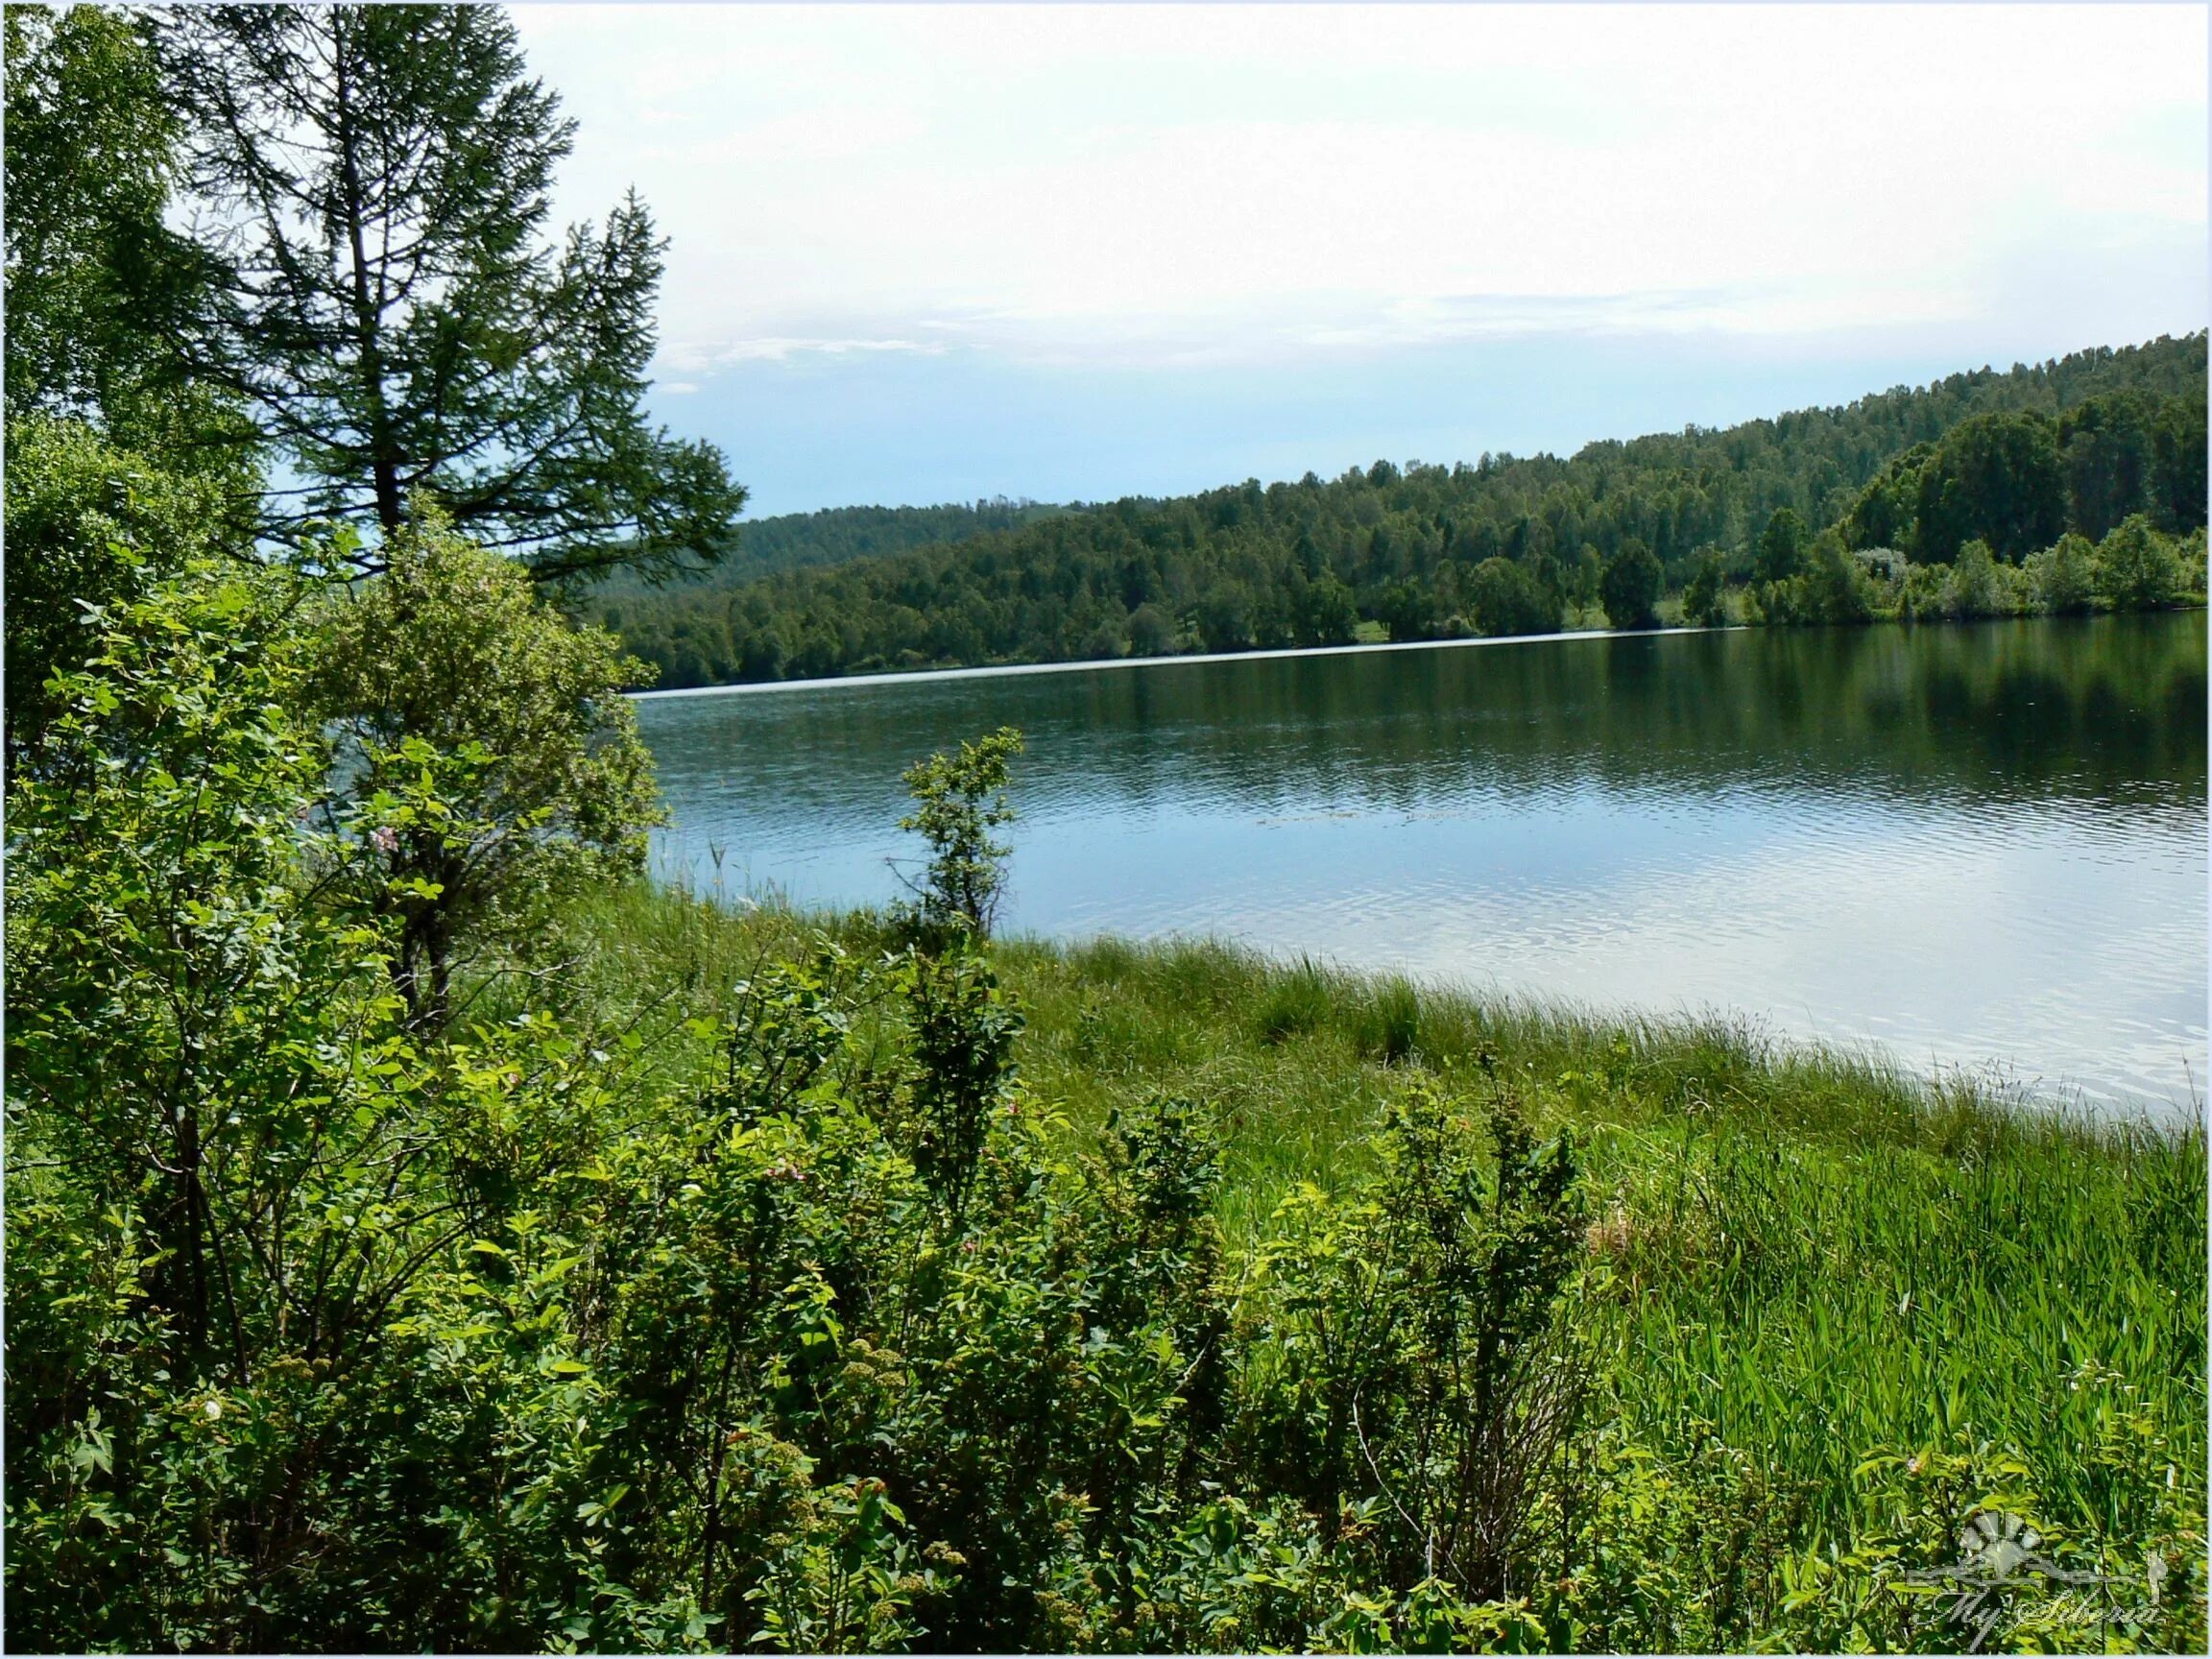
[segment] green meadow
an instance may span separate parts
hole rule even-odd
[[[1604,1016],[1277,961],[1221,944],[1010,940],[992,946],[992,959],[1025,1021],[1014,1050],[1021,1089],[1070,1149],[1089,1148],[1111,1118],[1163,1094],[1204,1103],[1223,1144],[1216,1215],[1245,1276],[1304,1193],[1353,1196],[1377,1176],[1379,1127],[1389,1101],[1424,1080],[1470,1096],[1506,1078],[1545,1133],[1570,1132],[1582,1151],[1588,1282],[1575,1309],[1604,1371],[1594,1456],[1619,1456],[1678,1510],[1657,1556],[1630,1574],[1652,1588],[1713,1573],[1778,1620],[1808,1559],[1844,1560],[1871,1535],[1896,1532],[1945,1476],[1961,1517],[1991,1491],[2011,1490],[2045,1532],[2168,1550],[2176,1564],[2201,1556],[2205,1494],[2205,1142],[2201,1129],[2095,1115],[2079,1103],[2025,1102],[1963,1077],[1922,1078],[1872,1055],[1775,1042],[1743,1022]],[[638,1007],[678,983],[707,995],[832,939],[859,957],[886,947],[881,918],[763,908],[734,914],[684,894],[637,887],[585,913]],[[1724,1646],[1707,1587],[1636,1639]]]

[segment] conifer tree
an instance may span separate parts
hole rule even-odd
[[[191,182],[203,204],[201,234],[222,254],[227,273],[210,323],[183,343],[192,373],[237,396],[286,457],[299,484],[270,496],[267,527],[280,532],[316,517],[371,518],[388,537],[407,521],[413,495],[431,499],[477,543],[526,554],[539,576],[557,578],[625,563],[654,577],[716,555],[744,498],[716,449],[649,426],[642,405],[664,244],[634,191],[599,226],[574,225],[559,242],[545,234],[555,166],[569,154],[573,130],[552,91],[527,73],[512,21],[493,6],[239,6],[180,10],[162,31],[168,81],[185,114]]]
[[[205,252],[165,222],[178,172],[180,122],[165,88],[148,25],[142,17],[88,4],[60,8],[11,4],[5,11],[5,384],[9,418],[41,416],[85,421],[108,443],[156,458],[165,469],[213,480],[224,495],[251,495],[252,433],[225,399],[180,377],[168,342],[204,304],[213,272]]]

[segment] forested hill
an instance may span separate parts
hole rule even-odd
[[[735,542],[717,565],[696,576],[685,590],[690,598],[727,590],[745,582],[776,572],[837,565],[1019,528],[1073,510],[1070,507],[1002,497],[924,507],[854,506],[772,517],[740,525]],[[592,592],[601,600],[651,591],[652,584],[625,566],[597,583]]]
[[[881,670],[1341,643],[1365,620],[1398,639],[1544,631],[1610,612],[1625,626],[1650,622],[1664,595],[1690,586],[1693,614],[1785,619],[1791,600],[1776,585],[1842,546],[1892,548],[1912,561],[1946,565],[1971,541],[2014,565],[2071,531],[2095,540],[2134,512],[2173,535],[2204,523],[2206,343],[2202,332],[2127,349],[2100,349],[2002,373],[1986,370],[1733,426],[1590,444],[1573,457],[1491,455],[1451,466],[1377,463],[1328,481],[1231,485],[1192,496],[1118,502],[988,529],[956,541],[762,575],[737,585],[598,594],[585,604],[673,687]],[[870,522],[850,509],[855,537]]]

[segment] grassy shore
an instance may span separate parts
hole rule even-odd
[[[1248,1262],[1283,1203],[1308,1184],[1340,1190],[1366,1175],[1383,1103],[1422,1075],[1474,1092],[1491,1070],[1513,1082],[1541,1125],[1575,1131],[1590,1206],[1588,1321],[1605,1357],[1613,1442],[1659,1464],[1665,1500],[1695,1512],[1695,1482],[1721,1481],[1735,1521],[1799,1550],[1863,1537],[1898,1480],[1973,1463],[1969,1480],[2014,1480],[2044,1528],[2201,1555],[2205,1502],[2205,1142],[2201,1132],[2026,1109],[1961,1082],[1930,1082],[1849,1054],[1773,1043],[1729,1022],[1590,1018],[1262,958],[1219,944],[1054,944],[1014,939],[993,950],[1027,1019],[1016,1051],[1025,1088],[1071,1139],[1086,1140],[1114,1109],[1163,1092],[1199,1101],[1226,1136],[1220,1221]],[[769,961],[802,956],[817,935],[868,953],[882,943],[869,916],[811,917],[771,907],[736,915],[677,894],[637,888],[605,899],[578,922],[597,942],[598,988],[671,1030]]]

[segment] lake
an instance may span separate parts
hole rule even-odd
[[[1918,1070],[1962,1067],[2032,1090],[2111,1102],[2186,1103],[2205,1075],[2207,975],[2206,631],[2201,613],[1936,626],[1595,637],[830,683],[640,698],[638,713],[675,819],[655,848],[659,873],[733,899],[774,888],[803,905],[880,902],[903,891],[888,859],[911,856],[900,772],[918,756],[1005,723],[1023,730],[1006,928],[1053,936],[1223,936],[1268,950],[1596,1008],[1742,1013],[1776,1034],[1882,1049]]]

